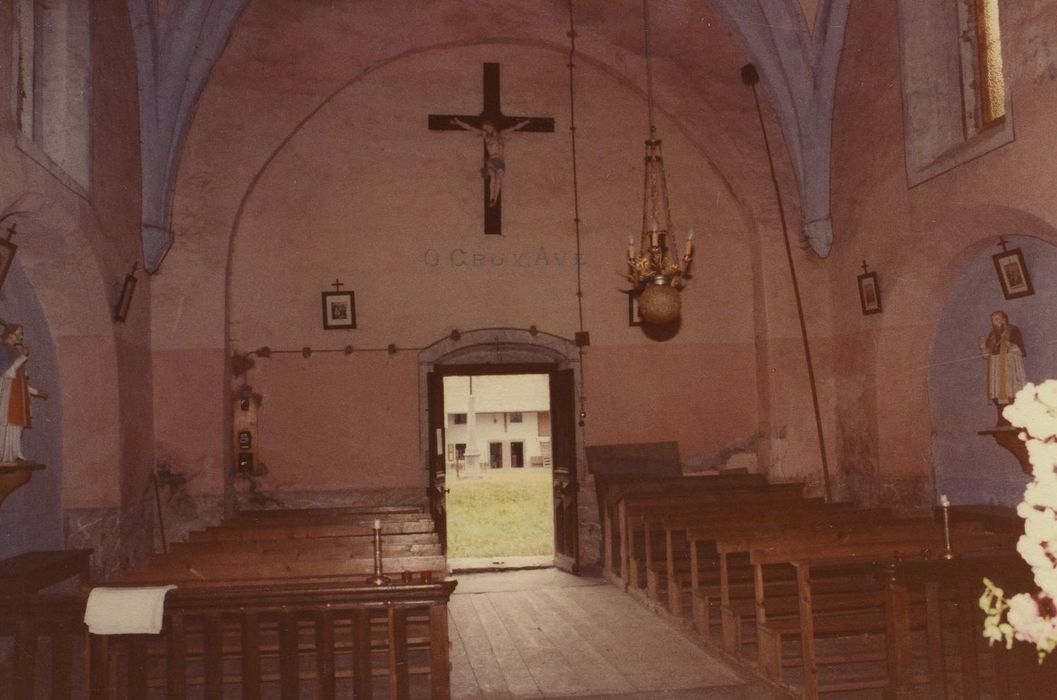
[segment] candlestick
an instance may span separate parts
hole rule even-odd
[[[951,546],[950,523],[949,516],[950,502],[946,495],[941,495],[940,501],[943,514],[945,543],[945,552],[941,555],[943,559],[949,560],[954,558],[954,554]]]
[[[390,583],[390,579],[383,574],[382,562],[381,539],[381,529],[380,520],[375,519],[373,529],[374,551],[374,571],[373,575],[367,578],[367,582],[374,585],[382,585]]]

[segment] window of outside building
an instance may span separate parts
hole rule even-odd
[[[523,416],[522,412],[511,412],[509,415],[509,423],[523,423]]]

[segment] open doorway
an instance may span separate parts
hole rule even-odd
[[[554,512],[551,449],[551,405],[550,376],[544,373],[524,374],[447,374],[443,377],[445,453],[452,456],[447,467],[447,552],[452,569],[551,566],[554,560]]]

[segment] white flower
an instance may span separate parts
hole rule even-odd
[[[1014,629],[1015,638],[1037,644],[1052,639],[1057,632],[1057,621],[1050,618],[1045,618],[1040,615],[1038,604],[1034,597],[1026,593],[1020,593],[1013,596],[1009,601],[1008,622]]]
[[[1051,408],[1057,409],[1057,380],[1050,379],[1037,386],[1037,397],[1040,402]]]
[[[1042,440],[1046,440],[1057,436],[1057,380],[1048,380],[1039,388],[1029,382],[1017,393],[1013,404],[1003,409],[1003,416],[1015,426],[1023,427],[1031,437]],[[1046,397],[1044,401],[1039,400],[1040,395]]]
[[[1008,649],[1014,639],[1034,643],[1040,658],[1057,648],[1057,618],[1046,617],[1040,610],[1039,599],[1044,600],[1042,610],[1052,611],[1057,597],[1057,380],[1048,380],[1040,385],[1026,384],[1003,414],[1014,425],[1025,429],[1018,437],[1025,441],[1033,470],[1033,478],[1026,488],[1023,500],[1017,507],[1017,513],[1025,522],[1025,531],[1017,543],[1017,552],[1031,566],[1035,582],[1041,592],[1037,594],[1019,593],[1009,598],[988,579],[984,579],[985,591],[980,600],[980,607],[985,612],[984,635],[990,642],[1005,641]]]

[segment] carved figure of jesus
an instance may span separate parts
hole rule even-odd
[[[484,165],[481,170],[482,177],[487,178],[489,185],[489,206],[495,206],[500,194],[505,167],[504,152],[506,135],[524,128],[532,120],[526,119],[506,129],[498,130],[492,122],[484,120],[480,129],[456,117],[452,117],[452,122],[463,129],[477,133],[482,137],[485,149]]]

